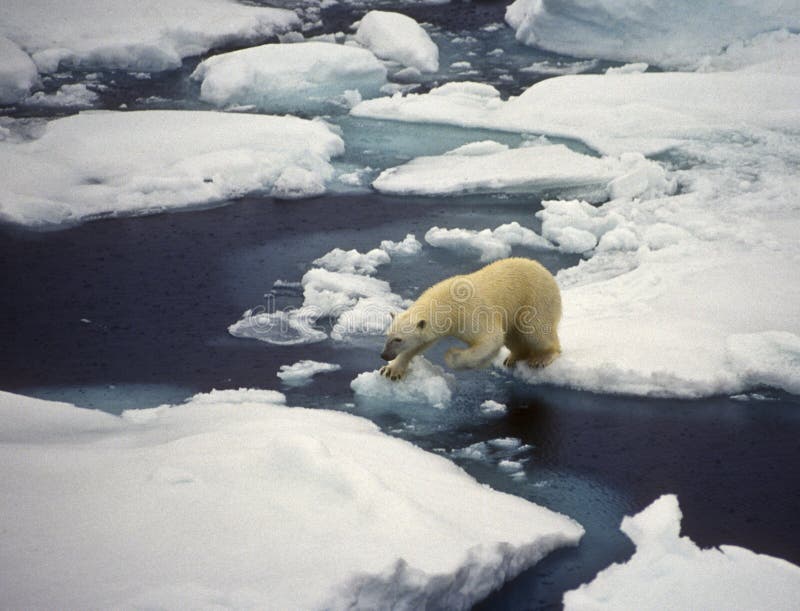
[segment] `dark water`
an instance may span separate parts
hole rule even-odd
[[[492,371],[459,373],[454,403],[445,411],[424,407],[394,407],[355,402],[348,383],[360,372],[377,367],[380,339],[351,345],[326,342],[309,346],[281,347],[230,337],[225,330],[248,308],[260,304],[276,279],[298,280],[311,261],[333,247],[369,249],[385,238],[399,240],[409,231],[420,237],[432,225],[484,228],[515,219],[529,223],[539,203],[528,198],[403,199],[366,195],[326,197],[298,202],[247,199],[222,208],[148,217],[102,220],[58,232],[40,233],[0,227],[0,312],[0,389],[65,400],[91,407],[146,407],[215,388],[261,387],[284,390],[290,404],[348,410],[375,420],[389,433],[407,438],[425,449],[443,452],[495,437],[517,437],[534,448],[524,479],[512,479],[489,463],[461,460],[460,464],[482,482],[570,515],[588,530],[580,548],[557,552],[478,606],[487,609],[558,608],[563,592],[591,579],[602,568],[628,557],[634,549],[617,528],[623,515],[639,511],[662,493],[677,493],[684,513],[684,532],[701,545],[735,544],[800,563],[800,542],[790,534],[800,530],[800,482],[794,470],[800,459],[800,406],[796,397],[772,394],[769,400],[738,401],[723,397],[697,401],[631,399],[525,385]],[[479,264],[427,246],[420,256],[382,268],[378,275],[408,297],[437,279]],[[342,364],[340,372],[318,376],[310,386],[298,389],[282,388],[275,374],[280,366],[308,357]],[[508,404],[508,413],[500,418],[481,417],[477,406],[488,397]],[[552,271],[576,263],[573,258],[553,253],[541,259]]]

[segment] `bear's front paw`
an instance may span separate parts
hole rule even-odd
[[[396,381],[402,378],[405,374],[405,369],[398,364],[390,363],[379,370],[380,375],[388,378],[391,380]]]

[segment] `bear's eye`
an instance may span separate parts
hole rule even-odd
[[[393,337],[392,342],[399,343],[403,341],[402,338],[394,338]]]

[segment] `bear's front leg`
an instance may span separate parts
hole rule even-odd
[[[449,349],[445,355],[445,361],[450,368],[455,369],[467,369],[484,367],[492,360],[503,345],[503,336],[491,336],[485,338],[466,349]]]

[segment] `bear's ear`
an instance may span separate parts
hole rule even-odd
[[[417,324],[417,328],[421,330],[425,328],[426,324],[426,321],[423,319],[424,320],[420,320]]]

